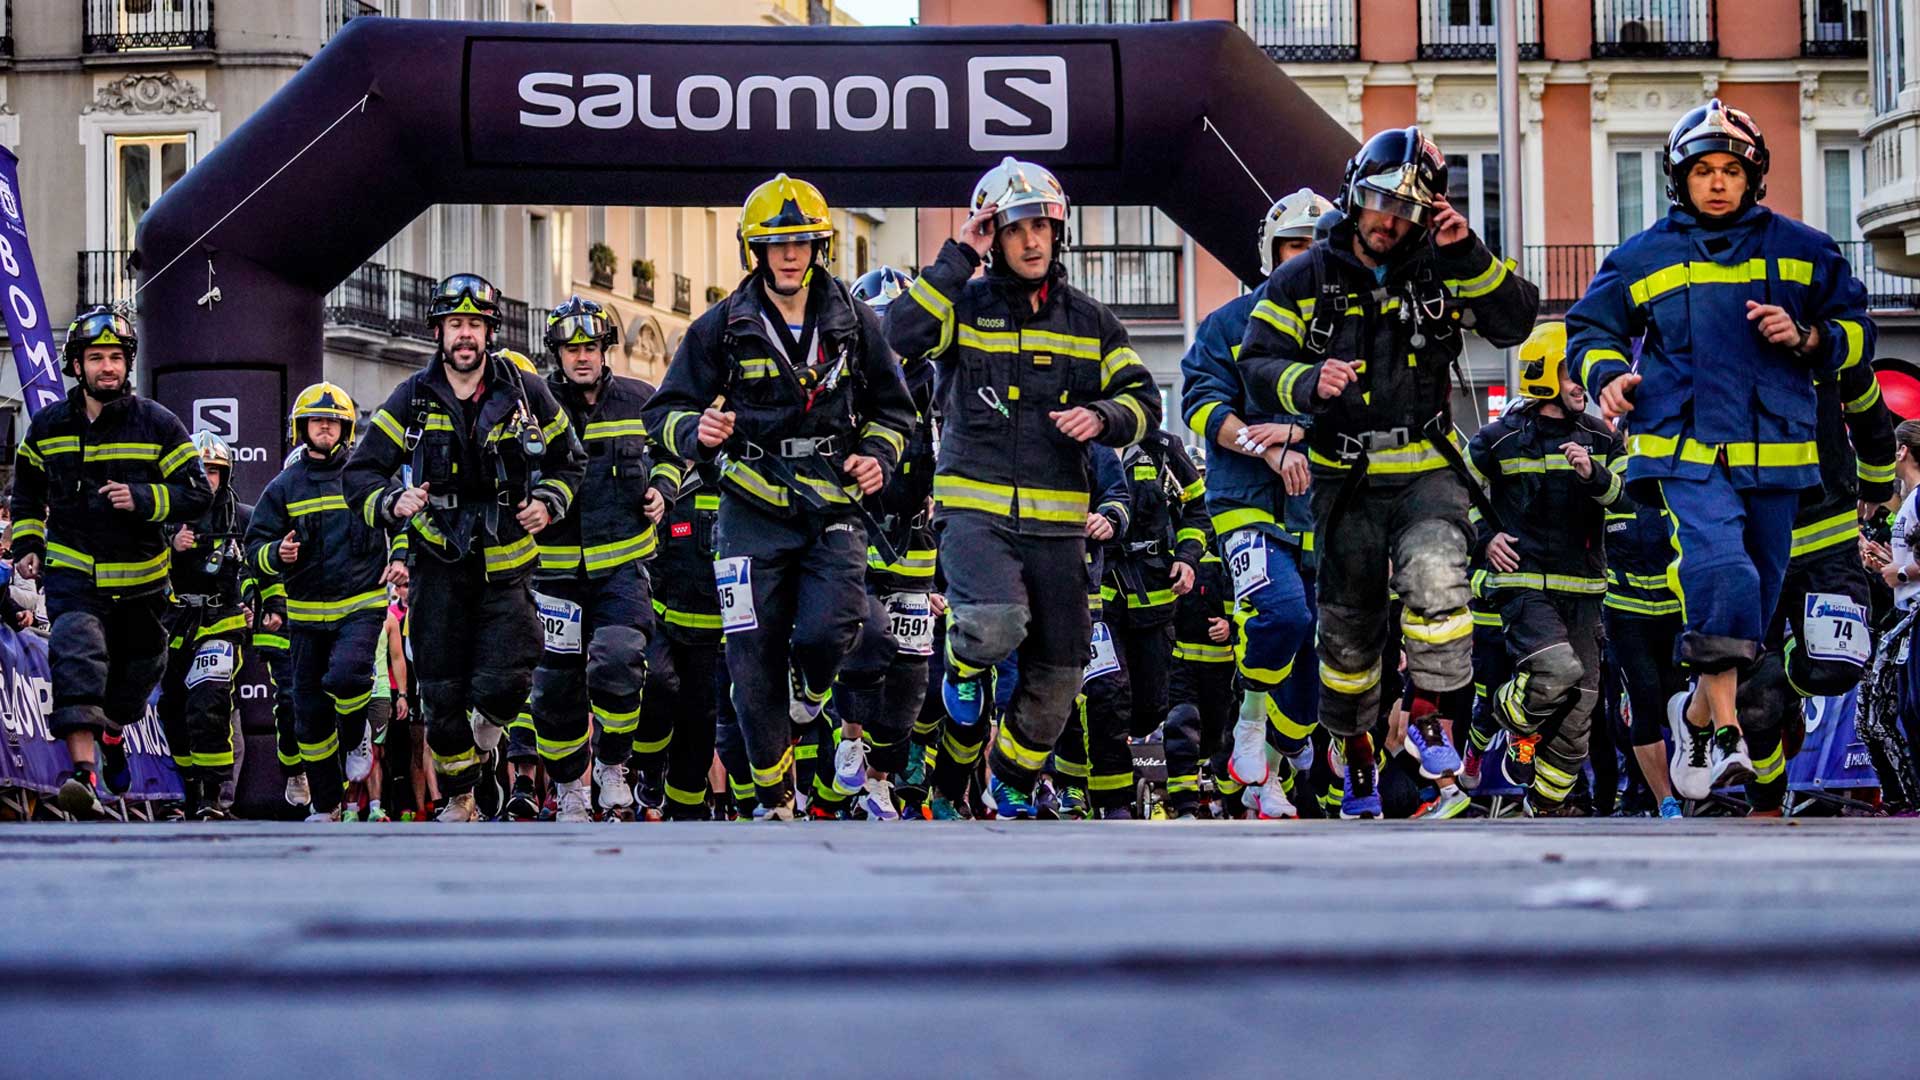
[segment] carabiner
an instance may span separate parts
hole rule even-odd
[[[1010,412],[1006,405],[1002,402],[997,393],[991,386],[982,386],[976,391],[977,395],[983,402],[1006,418],[1010,420]]]

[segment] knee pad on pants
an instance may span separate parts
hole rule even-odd
[[[1082,669],[1048,665],[1030,664],[1022,669],[1020,686],[1016,693],[1015,710],[1026,730],[1023,734],[1042,735],[1044,743],[1051,744],[1064,726],[1079,694]]]
[[[532,684],[532,673],[531,669],[481,667],[474,672],[471,683],[473,707],[494,723],[501,726],[518,714],[522,705],[527,702]]]
[[[994,665],[1014,652],[1025,638],[1030,614],[1027,606],[1018,604],[964,604],[950,608],[947,638],[948,654],[963,664],[981,668]]]
[[[647,639],[645,634],[636,628],[625,626],[607,626],[597,629],[587,646],[586,677],[589,691],[596,695],[618,698],[635,696],[642,692],[645,680]]]
[[[1549,724],[1566,718],[1581,702],[1580,683],[1585,671],[1571,642],[1558,642],[1526,658],[1518,665],[1519,670],[1497,693],[1498,715],[1508,729],[1522,735],[1534,734]]]
[[[1451,521],[1428,519],[1409,525],[1396,548],[1393,584],[1406,608],[1424,618],[1430,619],[1466,609],[1470,599],[1468,576],[1469,553],[1467,539]]]

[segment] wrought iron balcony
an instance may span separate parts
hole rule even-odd
[[[1279,62],[1353,62],[1359,57],[1359,12],[1356,0],[1239,0],[1237,14],[1238,23],[1270,57]]]
[[[1175,246],[1119,245],[1076,245],[1063,255],[1070,282],[1106,305],[1123,319],[1171,319],[1180,317],[1180,248]]]
[[[1495,23],[1495,10],[1499,0],[1423,0],[1420,12],[1419,58],[1423,60],[1491,60],[1495,58],[1498,38]],[[1519,57],[1524,60],[1539,60],[1542,55],[1539,16],[1539,0],[1518,0]]]
[[[1704,58],[1718,55],[1715,0],[1595,0],[1593,8],[1594,32],[1592,55],[1596,58]]]
[[[211,50],[215,44],[213,0],[85,0],[82,52],[88,54],[109,54],[159,50]]]
[[[1803,33],[1801,54],[1805,57],[1830,57],[1863,58],[1868,57],[1870,14],[1868,0],[1803,0]]]
[[[78,252],[77,293],[79,307],[85,307],[99,304],[115,305],[132,301],[135,285],[135,275],[128,262],[133,253],[129,250],[108,249],[104,250],[85,250]]]
[[[1049,22],[1056,24],[1111,24],[1167,21],[1171,19],[1171,0],[1051,0],[1049,7]]]

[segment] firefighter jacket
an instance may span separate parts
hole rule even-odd
[[[412,533],[411,553],[455,561],[479,550],[488,581],[509,580],[524,574],[536,559],[536,541],[517,523],[518,510],[527,499],[540,499],[556,521],[566,514],[579,490],[585,456],[568,420],[541,379],[502,355],[489,356],[477,402],[457,399],[438,355],[421,371],[402,381],[372,416],[371,430],[353,449],[342,480],[346,498],[368,524]],[[392,517],[393,502],[408,484],[427,485],[431,503],[404,523]]]
[[[1568,363],[1596,398],[1606,384],[1629,371],[1630,343],[1645,334],[1636,370],[1644,378],[1634,391],[1627,481],[1706,477],[1723,462],[1737,488],[1802,489],[1820,482],[1815,379],[1872,363],[1875,329],[1866,314],[1867,293],[1829,236],[1756,205],[1724,222],[1703,223],[1681,208],[1612,251],[1568,318]],[[1804,326],[1818,328],[1823,341],[1813,355],[1803,356],[1761,338],[1748,314],[1750,302],[1779,305]]]
[[[884,533],[894,555],[891,562],[876,543],[869,546],[869,584],[876,594],[932,591],[937,549],[930,511],[935,465],[935,441],[932,411],[934,376],[932,365],[918,360],[905,367],[906,382],[917,417],[892,481],[877,495],[878,515],[875,522]]]
[[[690,328],[645,414],[648,429],[668,457],[709,461],[724,449],[719,485],[764,512],[787,517],[806,511],[852,514],[860,495],[858,486],[841,471],[846,457],[858,453],[878,460],[886,477],[893,474],[914,423],[914,411],[898,365],[886,346],[877,316],[834,279],[816,271],[808,296],[806,325],[794,336],[766,294],[761,274],[750,275],[727,300],[709,309]],[[699,418],[718,396],[735,415],[734,433],[721,449],[703,446],[696,437]]]
[[[101,591],[118,594],[141,594],[163,590],[167,586],[171,551],[163,525],[195,521],[212,502],[212,493],[190,437],[178,418],[160,404],[130,393],[104,405],[95,421],[87,421],[82,390],[75,386],[64,401],[50,404],[33,417],[17,453],[11,501],[11,554],[16,560],[28,554],[41,555],[45,571],[83,574]],[[134,503],[132,510],[115,510],[100,489],[112,481],[128,484]]]
[[[1837,376],[1816,380],[1816,435],[1820,485],[1803,493],[1793,532],[1792,557],[1799,559],[1839,546],[1857,544],[1859,533],[1857,500],[1881,504],[1893,496],[1895,443],[1892,417],[1881,397],[1880,387],[1870,364],[1860,363],[1842,370]]]
[[[928,357],[938,366],[941,442],[934,492],[941,513],[978,513],[1002,519],[1023,535],[1063,536],[1083,535],[1090,500],[1086,460],[1078,443],[1059,432],[1050,413],[1084,405],[1105,422],[1096,442],[1115,447],[1130,446],[1159,425],[1161,405],[1153,378],[1132,348],[1120,321],[1102,305],[1068,283],[1057,260],[1032,307],[1033,290],[1009,275],[992,272],[972,280],[979,258],[970,247],[950,240],[903,297],[889,306],[886,323],[889,342],[902,357]]]
[[[648,491],[656,488],[670,503],[678,491],[682,468],[677,461],[653,462],[643,411],[655,391],[651,383],[614,374],[604,368],[594,403],[559,370],[549,375],[547,382],[586,452],[583,485],[566,513],[539,534],[536,578],[603,578],[625,563],[653,558],[657,544],[655,525],[644,514]]]
[[[319,460],[303,449],[266,487],[256,505],[245,539],[246,560],[262,581],[262,594],[277,584],[284,595],[289,623],[331,624],[348,615],[387,607],[386,589],[381,581],[387,562],[406,558],[407,533],[402,532],[390,547],[383,530],[368,523],[348,502],[342,485],[349,454],[341,447]],[[281,563],[278,548],[290,532],[300,542],[299,557],[292,563]]]
[[[1192,346],[1183,358],[1182,413],[1189,428],[1204,442],[1208,466],[1205,507],[1219,536],[1251,526],[1304,551],[1313,551],[1311,495],[1288,497],[1279,479],[1264,460],[1223,447],[1217,440],[1222,424],[1230,413],[1247,424],[1282,423],[1306,426],[1312,422],[1309,414],[1264,411],[1255,407],[1247,395],[1237,359],[1252,310],[1264,294],[1264,286],[1228,302],[1200,323]],[[1304,454],[1304,443],[1294,449]]]
[[[192,529],[195,542],[185,550],[173,550],[170,560],[169,579],[172,601],[204,611],[198,638],[247,630],[247,617],[241,606],[259,604],[260,586],[244,557],[243,539],[255,507],[237,501],[225,485],[215,493],[207,510],[195,521],[166,528],[170,548],[182,529]]]
[[[1239,360],[1252,407],[1282,413],[1312,413],[1316,419],[1306,441],[1311,464],[1322,474],[1344,475],[1363,460],[1372,483],[1400,483],[1451,464],[1432,440],[1443,437],[1455,440],[1449,406],[1452,376],[1470,330],[1502,349],[1519,344],[1531,332],[1538,310],[1538,290],[1472,234],[1441,249],[1422,236],[1407,242],[1408,253],[1386,264],[1379,277],[1353,254],[1354,227],[1345,221],[1305,254],[1277,266],[1252,310]],[[1330,358],[1353,363],[1359,377],[1331,401],[1316,393],[1322,364]]]
[[[1175,598],[1168,575],[1176,559],[1196,570],[1206,547],[1207,534],[1201,514],[1202,481],[1179,440],[1157,428],[1139,443],[1120,452],[1121,473],[1128,490],[1129,524],[1106,545],[1106,576],[1101,595],[1106,603],[1124,598],[1131,623],[1138,625],[1159,625],[1172,618]]]
[[[1200,559],[1193,589],[1177,599],[1175,606],[1173,659],[1193,662],[1231,664],[1239,630],[1231,617],[1234,604],[1231,576],[1216,551],[1212,533],[1209,529],[1204,553]],[[1212,619],[1226,619],[1229,627],[1229,636],[1225,642],[1214,642],[1210,635]]]
[[[1606,512],[1605,521],[1608,586],[1604,606],[1611,610],[1642,617],[1680,616],[1682,608],[1667,571],[1674,558],[1671,517],[1664,505],[1655,503],[1632,503],[1624,499]],[[1617,474],[1624,472],[1625,459],[1620,457],[1609,463]]]
[[[713,569],[715,554],[714,540],[720,497],[714,483],[716,469],[712,465],[687,466],[676,494],[662,523],[659,550],[652,568],[654,609],[670,638],[684,642],[702,642],[717,645],[721,640],[721,616]]]
[[[1601,596],[1607,589],[1604,516],[1609,509],[1629,510],[1622,477],[1608,466],[1625,453],[1622,437],[1594,415],[1547,416],[1537,403],[1527,403],[1477,431],[1468,446],[1472,469],[1483,478],[1498,521],[1483,524],[1483,536],[1499,530],[1511,536],[1520,566],[1506,573],[1488,566],[1487,589],[1520,588]],[[1571,442],[1586,448],[1592,463],[1591,476],[1582,479],[1561,448]]]

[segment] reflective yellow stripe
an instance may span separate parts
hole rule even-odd
[[[1209,643],[1194,643],[1175,641],[1172,654],[1174,659],[1204,663],[1227,663],[1234,661],[1234,648],[1230,645],[1220,645]]]
[[[170,513],[170,491],[165,485],[159,484],[147,485],[155,507],[149,516],[149,520],[155,523],[164,522]]]
[[[655,613],[671,625],[692,629],[721,630],[722,625],[722,615],[678,611],[667,607],[660,600],[654,600],[653,605]]]
[[[1414,475],[1448,467],[1447,459],[1437,450],[1431,440],[1420,440],[1401,448],[1368,452],[1368,475]],[[1314,450],[1309,450],[1309,462],[1326,468],[1349,469],[1350,465],[1327,457]],[[1463,446],[1456,431],[1449,436],[1456,448]]]
[[[1016,489],[1015,499],[1018,515],[1021,519],[1063,523],[1084,523],[1088,512],[1089,493],[1024,487]]]
[[[49,436],[38,440],[37,444],[41,452],[48,455],[71,452],[78,453],[80,449],[80,441],[78,436]],[[181,444],[186,447],[191,444]]]
[[[243,613],[221,619],[201,627],[196,632],[194,641],[198,642],[210,638],[238,632],[246,629],[246,617]]]
[[[590,737],[590,731],[584,731],[578,738],[566,740],[552,740],[545,737],[536,735],[536,745],[539,756],[550,761],[557,761],[584,748]]]
[[[1020,743],[1013,731],[1012,725],[1003,723],[1000,727],[996,741],[996,749],[1020,768],[1036,771],[1043,768],[1049,755],[1048,748],[1035,749],[1029,748]]]
[[[477,749],[471,748],[449,756],[444,756],[436,752],[431,752],[436,772],[445,775],[452,775],[476,766],[481,762]]]
[[[1842,513],[1817,522],[1794,528],[1792,536],[1791,557],[1796,558],[1842,544],[1855,543],[1859,534],[1859,523],[1857,511],[1850,509]]]
[[[1494,256],[1489,267],[1480,274],[1472,278],[1463,280],[1444,280],[1443,285],[1458,297],[1464,299],[1472,299],[1487,295],[1499,287],[1505,280],[1513,263],[1505,262]]]
[[[982,331],[965,324],[958,326],[958,336],[960,344],[964,347],[991,353],[1018,354],[1020,350],[1020,334],[1013,332]]]
[[[1132,789],[1136,783],[1134,773],[1130,770],[1120,774],[1096,774],[1091,776],[1088,785],[1089,791],[1112,791]]]
[[[91,568],[96,584],[104,588],[119,587],[123,588],[140,586],[165,579],[169,568],[170,552],[164,551],[152,559],[136,563],[95,563],[90,559],[86,559],[90,567],[75,566],[76,570]],[[69,556],[79,554],[65,548]],[[56,560],[52,565],[61,565]]]
[[[1377,662],[1368,670],[1356,673],[1343,672],[1333,668],[1323,662],[1320,667],[1320,677],[1323,688],[1350,695],[1361,695],[1378,685],[1381,675],[1381,669]]]
[[[290,648],[290,639],[282,635],[256,631],[253,635],[251,641],[256,648],[279,649],[285,650]]]
[[[1276,383],[1277,396],[1285,408],[1291,411],[1298,412],[1304,411],[1302,402],[1296,400],[1293,395],[1296,384],[1307,373],[1313,370],[1313,365],[1296,363],[1289,365],[1283,370]]]
[[[1844,411],[1849,414],[1857,414],[1867,411],[1882,400],[1882,393],[1876,378],[1870,381],[1867,390],[1855,398],[1845,403]]]
[[[11,524],[10,538],[14,541],[32,537],[44,540],[46,536],[46,529],[43,519],[15,518]]]
[[[1609,349],[1589,349],[1582,360],[1580,379],[1583,385],[1587,384],[1591,376],[1593,367],[1598,364],[1609,360],[1626,363],[1627,359],[1624,354],[1617,350]]]
[[[1754,760],[1754,767],[1757,781],[1763,783],[1775,782],[1785,773],[1785,761],[1782,743],[1776,743],[1772,751],[1767,756]]]
[[[191,442],[184,442],[159,459],[159,467],[163,476],[170,477],[180,468],[197,456],[197,452]]]
[[[33,442],[24,442],[20,446],[17,454],[38,468],[44,468],[44,460],[42,456],[34,447]]]
[[[717,494],[696,494],[694,502],[696,510],[709,511],[717,511],[719,507],[719,498]]]
[[[1720,451],[1724,451],[1728,465],[1734,467],[1790,468],[1818,464],[1817,444],[1812,441],[1797,443],[1757,443],[1745,442],[1713,445],[1702,443],[1690,437],[1683,441],[1678,437],[1635,434],[1629,437],[1629,455],[1635,457],[1674,458],[1677,449],[1680,461],[1697,464],[1713,464]]]
[[[627,734],[637,729],[640,713],[639,708],[617,712],[596,705],[591,707],[592,714],[605,732],[616,734]]]
[[[1857,458],[1856,467],[1856,476],[1863,482],[1884,484],[1893,482],[1895,475],[1895,466],[1891,463],[1884,465],[1873,465]]]
[[[677,456],[684,456],[684,452],[677,446],[677,433],[683,422],[687,420],[697,421],[702,413],[688,410],[671,411],[666,418],[662,435],[668,450]]]
[[[1122,347],[1109,352],[1101,362],[1101,387],[1104,392],[1121,373],[1130,367],[1144,367],[1137,353],[1129,347]]]
[[[374,589],[344,599],[328,601],[309,601],[289,597],[286,602],[288,619],[298,623],[325,623],[337,621],[346,615],[369,610],[383,610],[387,606],[385,589]]]
[[[778,368],[773,358],[742,358],[737,362],[741,379],[754,379],[772,377],[777,374]]]
[[[1212,413],[1225,406],[1226,402],[1216,401],[1210,401],[1201,405],[1189,416],[1187,421],[1189,429],[1197,436],[1204,440],[1207,438],[1206,433]]]
[[[976,761],[985,743],[977,743],[969,745],[956,741],[952,732],[948,731],[943,734],[940,752],[957,764],[968,765]]]
[[[1304,331],[1304,324],[1298,315],[1279,306],[1270,299],[1263,299],[1256,304],[1251,314],[1292,340],[1296,345],[1302,343]]]
[[[656,533],[650,528],[642,534],[609,544],[590,546],[583,550],[587,572],[593,573],[617,567],[653,555],[656,549]]]
[[[1049,353],[1090,360],[1101,360],[1099,338],[1071,335],[1036,329],[1023,329],[1019,334],[1019,343],[1022,349],[1030,352]]]
[[[86,446],[83,459],[88,462],[103,461],[161,461],[159,444],[152,443],[102,443]],[[194,450],[191,444],[182,444],[167,456],[169,460],[185,451],[187,458],[194,456]]]
[[[371,699],[373,689],[369,687],[366,691],[344,698],[328,695],[332,699],[336,715],[350,716],[367,706]]]
[[[1515,572],[1511,573],[1491,573],[1487,579],[1488,587],[1495,589],[1513,588],[1568,593],[1580,595],[1601,595],[1607,591],[1607,581],[1603,578],[1593,578],[1569,575]]]
[[[955,331],[955,321],[953,305],[922,276],[914,279],[908,290],[908,295],[912,298],[938,322],[939,335],[936,345],[929,355],[936,355],[945,351],[952,343]]]
[[[1605,607],[1631,614],[1650,617],[1679,614],[1682,607],[1677,599],[1654,601],[1608,593],[1603,602]]]
[[[322,741],[315,743],[299,742],[300,758],[309,762],[326,761],[339,751],[338,731],[328,734]]]
[[[635,418],[618,420],[592,421],[587,424],[582,437],[587,440],[611,438],[626,436],[646,437],[648,433],[643,420]]]
[[[1629,285],[1630,297],[1635,305],[1642,306],[1673,289],[1708,284],[1739,284],[1767,280],[1767,261],[1763,258],[1755,258],[1729,266],[1709,261],[1691,261],[1663,268]]]
[[[298,517],[329,510],[350,510],[349,506],[341,494],[329,494],[313,498],[288,503],[286,508],[290,517]]]
[[[933,496],[941,508],[981,511],[1011,517],[1015,490],[1011,485],[990,484],[951,474],[942,474],[935,477]]]
[[[904,456],[906,442],[902,434],[877,422],[867,422],[860,431],[860,439],[879,438],[892,448],[896,458]]]
[[[535,539],[531,536],[524,536],[515,542],[504,545],[488,545],[483,548],[484,567],[487,574],[505,573],[525,565],[536,557],[537,549]]]
[[[55,543],[47,543],[47,561],[50,568],[63,568],[79,570],[91,574],[94,566],[94,561],[91,556],[72,548]]]
[[[384,408],[380,408],[373,413],[372,420],[373,427],[384,433],[398,446],[404,448],[405,444],[404,429],[395,417]]]
[[[784,781],[793,761],[793,750],[789,747],[775,766],[768,768],[752,767],[751,771],[755,784],[760,787],[775,787],[781,785]]]
[[[1863,358],[1865,343],[1864,332],[1859,323],[1851,320],[1835,320],[1835,325],[1845,336],[1847,343],[1847,350],[1845,358],[1840,366],[1840,370],[1846,370],[1860,363]]]
[[[1777,261],[1779,276],[1782,281],[1808,285],[1812,283],[1813,264],[1809,261],[1796,259],[1782,258]]]
[[[785,487],[774,485],[754,469],[740,460],[730,460],[722,472],[723,480],[730,481],[749,494],[775,507],[786,508],[789,504],[789,493]]]
[[[1428,644],[1439,645],[1467,638],[1472,635],[1473,625],[1470,611],[1463,609],[1437,619],[1429,620],[1418,615],[1410,609],[1403,609],[1401,620],[1402,630],[1407,639]]]

